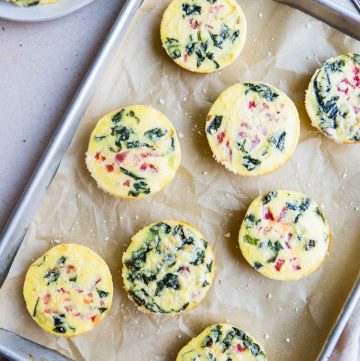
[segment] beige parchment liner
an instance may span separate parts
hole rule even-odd
[[[194,74],[177,67],[161,48],[159,30],[161,16],[169,1],[145,0],[105,74],[40,208],[35,217],[0,293],[0,327],[10,330],[77,360],[104,360],[165,361],[174,360],[180,348],[205,327],[216,322],[230,322],[248,331],[256,337],[266,350],[270,361],[310,361],[315,359],[358,274],[360,247],[360,198],[360,145],[339,145],[327,139],[311,127],[303,106],[304,94],[311,76],[324,59],[343,53],[360,51],[360,43],[297,11],[268,0],[239,0],[248,20],[248,36],[243,53],[234,64],[220,72],[208,75]],[[199,228],[213,246],[216,259],[215,282],[201,306],[177,318],[168,316],[152,317],[139,312],[123,290],[120,274],[122,254],[134,233],[151,222],[173,218],[187,221]],[[295,101],[301,115],[301,141],[293,157],[284,167],[272,174],[256,178],[245,178],[231,174],[213,160],[204,133],[205,117],[212,103],[223,90],[237,81],[262,80],[273,84],[285,92]],[[89,136],[97,120],[110,111],[123,105],[149,103],[170,118],[179,133],[182,150],[182,163],[174,180],[163,192],[143,200],[123,200],[115,199],[101,191],[85,169],[84,158]],[[284,283],[267,279],[251,269],[241,256],[237,237],[242,218],[252,198],[274,187],[304,192],[323,206],[334,234],[330,255],[321,269],[310,277],[293,283]],[[79,243],[90,247],[108,262],[114,279],[114,303],[108,316],[90,333],[68,340],[48,335],[37,326],[26,310],[22,295],[22,286],[26,270],[32,261],[54,245],[54,241]]]

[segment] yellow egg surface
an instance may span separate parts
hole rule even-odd
[[[180,146],[176,132],[170,121],[160,112],[147,105],[136,105],[125,107],[114,111],[103,117],[97,124],[91,135],[86,156],[86,162],[88,169],[100,188],[114,196],[125,198],[141,198],[159,191],[163,188],[173,179],[179,166],[181,158]]]
[[[337,57],[331,58],[324,62],[321,68],[316,71],[311,80],[307,91],[305,101],[307,112],[311,120],[313,126],[320,130],[323,134],[339,143],[353,143],[360,142],[360,54],[348,53]]]
[[[243,11],[235,0],[173,0],[164,13],[161,25],[161,41],[168,55],[180,66],[188,70],[201,73],[209,73],[225,67],[234,61],[239,55],[243,47],[246,36],[246,20]]]
[[[106,314],[112,303],[113,289],[112,278],[107,264],[95,253],[86,247],[75,244],[61,244],[52,248],[32,264],[26,274],[23,291],[27,309],[33,319],[46,331],[57,336],[71,337],[89,331],[99,323]]]
[[[155,314],[176,314],[182,311],[189,310],[198,305],[205,296],[211,285],[214,273],[214,259],[211,247],[198,230],[189,224],[174,220],[156,222],[144,228],[133,236],[131,243],[122,258],[123,264],[122,274],[124,286],[130,297],[142,311]]]
[[[320,207],[315,202],[305,195],[294,191],[274,190],[256,198],[249,206],[239,232],[239,241],[241,252],[249,264],[256,270],[265,276],[276,280],[291,281],[299,279],[309,275],[319,268],[327,256],[331,239],[331,233],[327,222]]]
[[[181,349],[175,361],[230,361],[266,361],[266,356],[261,347],[253,337],[246,332],[232,325],[226,324],[216,324],[207,328]]]
[[[257,176],[271,172],[282,166],[292,155],[297,145],[300,131],[299,118],[296,107],[289,97],[272,85],[260,82],[252,82],[248,83],[238,83],[227,89],[220,95],[211,108],[206,120],[206,133],[209,144],[216,160],[234,173],[244,176]]]
[[[57,1],[55,0],[9,0],[12,2],[17,5],[19,6],[26,7],[37,6],[35,5],[44,4],[54,3]]]

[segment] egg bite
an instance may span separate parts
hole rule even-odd
[[[131,300],[135,302],[139,309],[144,312],[154,314],[175,314],[192,309],[202,301],[209,289],[213,280],[214,272],[214,259],[212,250],[210,245],[199,231],[188,223],[173,220],[154,223],[144,228],[134,235],[128,248],[122,258],[123,263],[122,274],[125,289],[128,293]]]
[[[23,291],[27,309],[30,315],[39,326],[49,333],[58,336],[72,337],[90,331],[102,320],[107,313],[112,303],[113,291],[112,277],[107,264],[98,255],[88,248],[77,244],[61,244],[52,248],[32,264],[26,274]]]
[[[312,125],[329,138],[339,143],[347,144],[360,142],[360,54],[349,53],[326,60],[321,67],[314,74],[310,82],[306,95],[305,103],[307,112],[311,120]]]
[[[97,124],[90,137],[86,158],[86,164],[88,169],[100,188],[111,195],[122,198],[141,198],[159,192],[173,179],[180,164],[181,156],[180,146],[176,132],[170,121],[160,112],[147,105],[136,105],[122,108],[105,115]]]
[[[247,28],[245,16],[239,4],[234,0],[173,0],[167,8],[163,16],[160,29],[162,45],[172,60],[177,64],[183,68],[193,72],[204,73],[209,73],[223,68],[229,65],[238,57],[242,50],[245,42]]]
[[[220,95],[211,108],[206,120],[205,130],[210,147],[216,160],[230,171],[243,176],[257,176],[273,172],[284,164],[292,155],[298,143],[300,131],[300,124],[297,109],[289,97],[272,85],[261,82],[247,82],[236,84],[227,89]]]
[[[247,261],[256,271],[269,278],[284,281],[294,281],[312,274],[321,266],[328,254],[331,240],[330,228],[321,208],[312,200],[304,194],[292,191],[282,190],[274,190],[254,199],[247,211],[239,232],[239,243],[242,254]]]
[[[197,336],[193,338],[190,342],[181,349],[175,361],[199,361],[206,360],[229,361],[267,361],[266,355],[262,348],[258,343],[251,335],[235,326],[228,324],[216,324],[207,328]]]

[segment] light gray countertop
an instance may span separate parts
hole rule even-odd
[[[0,167],[0,231],[2,230],[24,188],[80,82],[122,6],[125,0],[97,0],[84,8],[66,17],[57,20],[41,23],[16,23],[0,19],[0,152],[1,156]],[[341,343],[331,361],[350,361],[349,355],[344,357],[343,348],[351,346],[356,349],[358,342],[358,317],[354,317],[344,333]],[[350,0],[336,0],[341,4],[351,9]],[[351,360],[359,360],[355,352]]]

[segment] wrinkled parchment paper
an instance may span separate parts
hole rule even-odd
[[[240,0],[248,21],[248,36],[244,50],[239,59],[230,67],[210,75],[192,74],[176,66],[162,50],[159,38],[159,25],[162,13],[170,0],[145,0],[123,42],[106,72],[39,210],[35,216],[6,281],[0,291],[0,326],[54,349],[76,360],[104,360],[165,361],[174,360],[179,349],[206,326],[216,322],[230,322],[248,331],[266,348],[269,360],[310,361],[315,359],[358,274],[360,246],[360,169],[360,145],[337,145],[312,128],[303,106],[305,90],[313,72],[325,58],[350,51],[360,51],[360,43],[297,11],[268,0]],[[213,245],[216,259],[216,275],[214,284],[203,303],[195,309],[178,317],[165,316],[153,317],[143,314],[128,300],[121,281],[121,256],[134,233],[151,222],[170,218],[185,220],[199,228]],[[273,84],[287,93],[296,102],[301,116],[301,140],[293,157],[284,167],[272,174],[256,178],[245,178],[231,174],[213,160],[204,133],[205,117],[212,103],[223,90],[236,81],[262,80]],[[182,150],[182,163],[174,180],[165,190],[144,200],[118,200],[100,191],[84,166],[84,156],[91,131],[101,116],[123,105],[148,103],[163,112],[172,120],[179,134]],[[267,279],[251,269],[242,257],[238,246],[237,237],[242,218],[251,200],[258,194],[274,188],[281,188],[302,191],[316,200],[324,209],[334,234],[330,255],[322,268],[310,277],[293,283],[278,282]],[[22,286],[26,270],[32,261],[54,245],[54,241],[80,243],[93,249],[109,263],[114,280],[114,303],[108,316],[90,333],[68,340],[48,335],[37,326],[26,310],[22,295]]]

